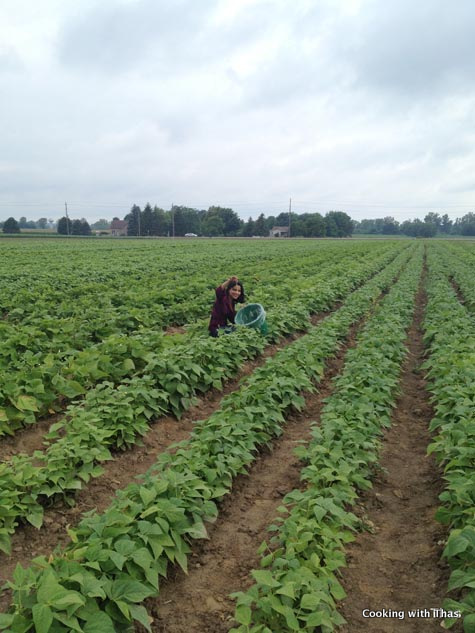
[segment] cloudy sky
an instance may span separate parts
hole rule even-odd
[[[475,2],[469,0],[207,0],[33,0],[2,0],[0,7],[0,220],[12,216],[60,218],[67,200],[70,218],[122,217],[134,203],[143,206],[147,201],[169,209],[172,203],[200,208],[212,205],[232,206],[243,219],[287,210],[290,196],[295,212],[345,210],[355,219],[393,216],[400,220],[424,216],[427,211],[447,212],[453,219],[475,209]]]

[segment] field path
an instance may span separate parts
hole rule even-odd
[[[426,381],[420,367],[424,359],[424,349],[422,337],[422,319],[427,301],[422,283],[417,296],[415,317],[408,336],[409,353],[403,366],[399,396],[390,429],[386,432],[379,461],[382,470],[375,479],[373,489],[363,496],[359,509],[373,528],[373,533],[363,532],[348,548],[348,567],[343,572],[343,584],[349,597],[342,603],[341,612],[349,624],[338,629],[343,633],[414,633],[440,631],[440,618],[408,618],[408,610],[440,608],[446,593],[448,571],[440,559],[446,532],[435,520],[434,515],[439,504],[438,496],[442,489],[442,480],[433,458],[425,455],[430,440],[428,428],[433,412],[426,387]],[[391,617],[362,617],[363,609],[378,611],[385,609],[399,612]]]

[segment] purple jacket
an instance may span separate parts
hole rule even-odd
[[[226,290],[219,286],[215,290],[216,298],[212,310],[208,331],[212,332],[216,331],[221,326],[226,326],[229,322],[233,324],[235,321],[236,310],[235,309],[235,302],[232,298],[227,296]]]

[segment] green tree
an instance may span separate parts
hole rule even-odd
[[[78,219],[76,219],[72,221],[72,235],[82,235],[82,221]]]
[[[147,203],[144,208],[142,212],[141,219],[141,235],[146,236],[153,235],[153,211],[150,203]]]
[[[436,231],[440,230],[442,220],[441,216],[437,213],[433,212],[428,212],[424,218],[424,222],[426,223],[433,224],[436,226]]]
[[[141,235],[141,210],[139,206],[134,204],[132,207],[130,212],[126,215],[124,219],[128,221],[127,236],[137,236]]]
[[[222,220],[223,224],[223,232],[225,236],[235,236],[239,231],[243,223],[240,219],[235,211],[230,208],[225,208],[217,206],[211,206],[208,210],[208,215],[216,215]]]
[[[252,237],[253,234],[254,236],[254,222],[251,216],[248,220],[245,224],[244,223],[241,233],[243,237]]]
[[[57,226],[57,233],[63,235],[68,235],[72,234],[72,223],[70,219],[65,216],[63,216],[63,217],[59,219]]]
[[[475,235],[475,213],[469,212],[460,219],[459,228],[460,226],[460,233],[465,236],[471,236]]]
[[[444,214],[441,219],[441,223],[440,228],[441,232],[445,234],[449,234],[451,232],[453,225],[453,223],[449,218],[448,214]]]
[[[4,222],[2,230],[4,234],[17,234],[21,232],[19,224],[15,218],[11,217]]]
[[[152,234],[159,236],[167,236],[170,232],[170,218],[169,214],[167,215],[164,209],[155,206],[153,210],[152,227]]]
[[[388,216],[384,218],[383,217],[382,234],[388,235],[399,234],[399,224],[392,216]]]
[[[254,224],[254,232],[253,234],[257,236],[267,236],[268,232],[266,228],[265,218],[263,213],[261,213],[256,220]]]
[[[48,224],[48,222],[47,218],[39,218],[36,223],[37,227],[40,229],[46,229]]]
[[[350,216],[344,212],[338,211],[330,211],[325,215],[326,233],[327,236],[336,237],[347,237],[352,235],[353,229],[353,223]]]
[[[222,236],[224,233],[224,224],[222,219],[217,215],[211,215],[204,218],[201,224],[201,230],[204,235],[212,237],[215,236]]]
[[[92,229],[97,230],[105,230],[109,229],[111,223],[110,220],[104,219],[99,219],[98,221],[94,222],[91,226]],[[116,219],[118,220],[120,218],[115,217],[112,219]]]
[[[305,219],[303,219],[304,229],[304,237],[325,237],[325,220],[323,216],[319,213],[312,213],[310,214],[305,214]]]

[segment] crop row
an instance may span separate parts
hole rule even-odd
[[[83,394],[96,383],[108,381],[115,384],[125,379],[145,373],[148,364],[155,361],[158,353],[173,357],[187,352],[195,342],[185,337],[176,344],[175,337],[165,337],[155,330],[149,330],[134,336],[112,336],[101,344],[72,356],[64,365],[51,359],[39,366],[27,367],[15,375],[9,371],[2,384],[3,403],[0,399],[0,434],[11,433],[25,424],[31,424],[53,407],[55,411],[64,404],[57,399],[72,399]],[[351,271],[346,270],[347,264],[343,263],[336,266],[332,274],[316,274],[313,279],[315,287],[303,290],[286,309],[277,311],[269,310],[270,338],[276,338],[279,334],[291,332],[303,323],[303,313],[328,308],[332,302],[343,297],[357,284],[383,266],[394,257],[392,253],[372,261],[362,261],[354,264]],[[165,338],[174,351],[160,352]]]
[[[168,279],[166,274],[155,280],[155,289],[150,289],[143,285],[132,284],[132,288],[114,289],[114,294],[102,288],[102,292],[88,292],[90,284],[101,286],[95,282],[78,287],[76,296],[70,299],[66,298],[47,309],[38,298],[33,305],[26,303],[23,307],[10,312],[0,323],[1,338],[0,347],[0,367],[10,370],[21,366],[25,363],[38,365],[44,356],[52,354],[66,360],[73,351],[86,349],[107,337],[153,328],[157,330],[171,323],[177,324],[191,321],[206,314],[209,310],[210,298],[212,294],[212,280],[199,268],[178,284],[176,278]],[[292,279],[296,272],[291,270],[288,275],[292,283],[281,276],[278,285],[282,296],[288,299],[294,290],[302,285],[307,277],[314,274],[315,269],[325,265],[325,257],[323,253],[310,258],[297,258],[295,263],[300,267],[299,281]],[[267,271],[263,262],[254,271],[254,276],[262,277],[270,284],[276,283],[276,272],[282,270],[286,263],[278,260],[273,263],[273,271]],[[212,278],[222,280],[226,273],[220,273],[221,266],[218,261]],[[21,311],[29,315],[21,322],[15,322],[15,314]],[[69,313],[61,305],[68,302]],[[325,266],[330,267],[331,257]],[[94,271],[94,275],[100,276],[100,272]]]
[[[116,383],[145,372],[151,353],[156,353],[165,347],[164,340],[170,347],[178,344],[155,329],[147,329],[132,336],[116,335],[107,338],[104,342],[80,351],[70,349],[65,358],[48,354],[41,364],[36,354],[30,357],[31,364],[23,362],[15,372],[10,369],[0,372],[0,435],[13,432],[26,424],[31,424],[48,412],[60,411],[66,401],[81,396],[96,383],[107,381]],[[371,261],[364,258],[353,263],[352,270],[348,272],[348,261],[344,260],[333,267],[331,272],[320,271],[299,284],[294,284],[294,305],[315,305],[315,296],[322,294],[323,298],[319,305],[328,308],[330,295],[340,298],[359,281],[384,265],[395,256],[392,251]],[[281,324],[277,329],[274,325],[274,336],[285,331],[285,312],[279,317],[270,309],[269,322],[280,320]],[[190,344],[189,337],[185,338],[177,342],[185,350]],[[344,278],[343,284],[338,278]],[[276,305],[276,299],[270,303]],[[280,292],[285,291],[281,285]]]
[[[360,491],[370,488],[373,465],[377,461],[382,429],[389,426],[403,358],[407,352],[405,340],[414,309],[414,299],[422,269],[421,254],[401,276],[400,280],[380,305],[357,338],[357,346],[346,353],[344,372],[336,378],[334,392],[327,400],[321,416],[321,425],[313,427],[311,444],[298,449],[298,455],[307,464],[301,474],[304,489],[291,492],[283,500],[282,514],[270,528],[275,534],[268,545],[265,541],[261,546],[261,568],[251,572],[255,582],[248,591],[233,594],[237,601],[235,619],[240,625],[232,633],[267,633],[297,631],[330,633],[345,622],[337,610],[336,602],[346,596],[338,578],[338,570],[345,565],[344,546],[354,539],[353,533],[359,524],[357,518],[350,510]]]
[[[467,251],[461,252],[460,248],[438,245],[438,251],[440,254],[440,265],[444,266],[446,273],[457,285],[464,298],[464,302],[469,311],[473,314],[475,311],[475,261],[470,264],[466,261],[459,259]]]
[[[430,430],[437,434],[429,448],[443,468],[445,489],[440,498],[442,504],[436,517],[451,530],[443,554],[452,569],[447,590],[459,592],[460,600],[447,599],[443,607],[451,611],[460,611],[464,618],[464,632],[469,633],[475,631],[475,421],[474,413],[475,391],[475,328],[473,318],[460,303],[447,278],[447,267],[440,252],[430,249],[428,259],[428,303],[425,321],[425,340],[430,352],[426,365],[431,391],[434,396],[435,414],[431,422]],[[450,627],[457,621],[449,618],[446,622],[446,627]]]
[[[100,475],[102,470],[99,464],[111,458],[110,449],[124,449],[134,444],[141,435],[145,434],[151,419],[171,410],[178,415],[192,403],[194,395],[199,391],[206,391],[210,386],[221,387],[222,380],[236,371],[244,361],[260,352],[266,341],[254,330],[244,329],[232,336],[215,339],[198,340],[185,351],[171,349],[167,355],[150,357],[144,375],[130,380],[117,387],[104,383],[88,393],[82,406],[70,406],[67,419],[53,425],[48,438],[51,443],[44,452],[37,451],[31,456],[19,454],[0,465],[0,484],[4,499],[3,506],[0,510],[0,548],[8,552],[10,538],[21,518],[38,527],[42,524],[44,503],[59,495],[66,496],[73,495],[92,477]],[[383,271],[374,277],[361,291],[363,297],[372,289],[373,294],[393,279],[407,260],[409,254],[404,252]],[[293,316],[298,327],[308,326],[308,307],[296,306]],[[287,318],[280,322],[281,327],[287,327],[293,309],[291,305],[287,309]],[[350,309],[360,290],[349,296]],[[314,298],[313,302],[322,301],[324,297]]]
[[[297,281],[321,267],[328,267],[338,253],[343,257],[359,257],[366,254],[362,244],[351,244],[344,250],[326,245],[322,248],[312,251],[302,245],[302,252],[294,255],[290,265],[286,247],[267,256],[248,248],[236,255],[228,252],[224,258],[214,254],[211,242],[207,252],[203,247],[197,258],[181,247],[178,255],[170,246],[161,243],[152,252],[137,250],[128,264],[130,268],[124,274],[122,261],[100,259],[101,251],[92,255],[87,271],[81,271],[80,253],[71,252],[68,256],[67,275],[58,271],[61,261],[54,257],[48,260],[49,274],[42,282],[35,282],[42,272],[37,263],[29,277],[29,284],[14,276],[7,282],[0,268],[0,306],[2,306],[0,358],[19,358],[5,340],[14,339],[16,346],[28,359],[31,354],[65,351],[71,346],[75,349],[82,349],[110,335],[135,331],[144,327],[162,327],[171,323],[180,324],[206,314],[209,308],[208,297],[214,286],[229,275],[230,270],[243,278],[253,280],[253,286],[268,288],[275,284],[282,286],[286,279]],[[385,245],[371,250],[376,253],[395,247]],[[292,291],[292,284],[282,292],[286,299]],[[177,256],[182,273],[177,275]],[[9,299],[16,305],[8,305]]]
[[[221,409],[204,421],[197,423],[190,439],[178,445],[176,452],[162,454],[140,483],[130,485],[121,492],[103,514],[90,513],[76,528],[69,531],[72,542],[64,551],[48,559],[39,556],[27,570],[18,566],[9,587],[13,590],[13,603],[9,613],[0,617],[0,628],[17,633],[34,629],[39,633],[61,633],[67,631],[129,631],[135,619],[149,629],[149,618],[141,602],[146,598],[158,593],[160,576],[165,576],[170,561],[186,569],[190,538],[207,538],[205,522],[214,520],[217,514],[217,502],[230,491],[234,476],[244,472],[254,459],[259,446],[266,444],[281,433],[285,414],[291,407],[300,408],[304,405],[303,390],[310,391],[321,378],[326,360],[336,353],[350,326],[372,310],[381,291],[389,287],[397,269],[394,264],[349,296],[344,305],[317,325],[306,335],[276,354],[246,380],[240,389],[223,399]]]

